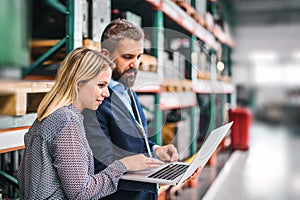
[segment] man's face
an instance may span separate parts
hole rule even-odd
[[[126,86],[131,87],[133,86],[137,73],[138,68],[140,64],[141,57],[143,53],[143,40],[138,40],[138,41],[130,39],[124,39],[119,42],[119,43],[112,55],[113,60],[116,65],[116,67],[113,71],[112,77],[114,80],[119,82]]]

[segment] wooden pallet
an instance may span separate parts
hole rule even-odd
[[[230,76],[226,75],[218,75],[217,78],[218,81],[221,81],[230,83],[231,81],[231,80]]]
[[[141,57],[140,67],[139,65],[139,70],[151,72],[157,72],[157,58],[153,56],[145,54]]]
[[[204,20],[198,13],[193,6],[192,6],[188,3],[182,0],[173,0],[173,2],[174,2],[183,10],[197,22],[202,25],[204,25],[205,21]]]
[[[211,75],[210,72],[204,71],[198,71],[197,74],[197,78],[201,80],[210,80],[211,79]]]
[[[101,46],[99,42],[96,42],[90,39],[84,39],[83,42],[83,46],[88,48],[98,50],[96,49],[101,50]]]
[[[192,82],[190,80],[184,79],[165,79],[162,85],[162,89],[163,91],[172,92],[177,92],[192,91]]]
[[[51,88],[54,84],[54,81],[23,81],[19,80],[15,81],[7,80],[9,81],[0,80],[0,115],[22,116],[29,112],[36,112],[38,106],[40,102],[44,96]]]

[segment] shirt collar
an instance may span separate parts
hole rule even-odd
[[[112,79],[111,80],[109,84],[109,87],[115,92],[121,94],[122,94],[126,93],[127,89],[127,87],[117,81],[116,81]]]

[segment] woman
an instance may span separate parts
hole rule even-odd
[[[94,175],[94,169],[93,156],[85,136],[85,132],[83,124],[83,117],[81,113],[85,108],[95,110],[102,102],[104,98],[109,96],[109,92],[107,86],[110,81],[113,65],[110,61],[96,50],[87,49],[82,47],[74,50],[66,57],[62,63],[58,72],[56,83],[51,90],[44,98],[41,102],[37,112],[37,118],[29,130],[25,135],[24,139],[25,143],[25,150],[18,173],[19,188],[23,199],[96,199],[110,194],[116,191],[118,182],[121,176],[128,170],[139,170],[156,167],[162,163],[159,160],[148,158],[141,154],[124,158],[116,161],[99,173]]]

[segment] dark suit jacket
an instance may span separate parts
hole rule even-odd
[[[95,163],[95,173],[99,172],[115,160],[123,157],[140,153],[147,153],[147,149],[140,128],[135,120],[119,97],[109,88],[110,96],[104,100],[96,111],[86,110],[83,111],[85,128],[90,146],[93,151]],[[157,199],[157,185],[148,183],[120,180],[119,183],[117,192],[107,197],[106,199],[138,200],[151,199]],[[133,93],[141,117],[145,132],[148,134],[146,118],[137,97],[135,93]],[[149,140],[150,148],[155,144]]]

